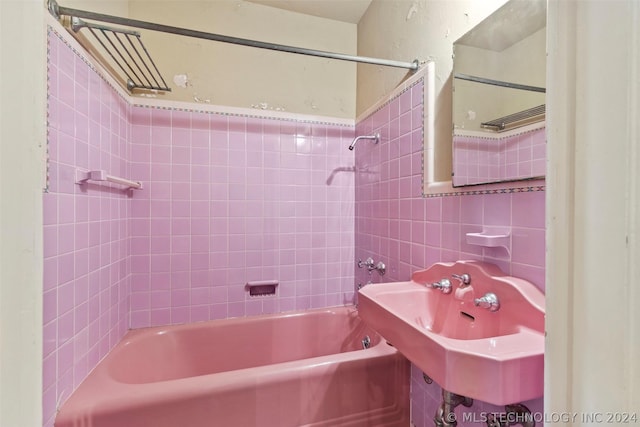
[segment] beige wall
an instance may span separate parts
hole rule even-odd
[[[85,10],[100,13],[126,17],[128,17],[129,0],[56,0],[60,6],[76,9]]]
[[[436,72],[435,89],[435,142],[436,146],[435,179],[441,181],[449,181],[451,172],[451,126],[452,120],[451,91],[452,45],[454,41],[503,4],[505,0],[374,0],[358,25],[358,54],[362,55],[407,61],[431,59],[435,61]],[[405,70],[367,65],[358,65],[357,106],[357,114],[361,113],[387,94],[408,75]]]
[[[173,92],[159,98],[193,102],[195,98],[212,104],[239,107],[261,106],[268,109],[280,109],[290,112],[346,118],[355,118],[356,65],[353,63],[273,51],[153,32],[143,32],[143,40]],[[193,1],[158,1],[130,0],[129,13],[131,18],[266,42],[356,55],[356,25],[286,11],[239,0]],[[187,87],[182,88],[173,83],[174,75],[188,75]]]
[[[41,426],[42,379],[42,277],[43,263],[42,240],[42,189],[44,185],[45,110],[46,100],[46,43],[44,19],[45,9],[40,0],[4,1],[0,2],[0,243],[0,426]]]

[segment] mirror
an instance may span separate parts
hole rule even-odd
[[[545,113],[546,59],[546,0],[510,0],[454,43],[453,88],[453,165],[452,182],[454,187],[543,178],[545,173],[546,143],[544,121]]]

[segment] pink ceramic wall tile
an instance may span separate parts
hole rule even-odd
[[[518,164],[516,163],[509,163],[505,165],[504,170],[504,176],[506,180],[510,180],[515,179],[518,177]]]
[[[169,297],[170,322],[241,315],[254,314],[262,310],[286,310],[338,300],[344,303],[344,297],[310,299],[300,295],[308,294],[312,267],[321,259],[326,260],[323,269],[328,270],[332,248],[343,249],[352,254],[352,240],[341,241],[340,234],[353,233],[353,173],[350,167],[353,154],[345,150],[354,131],[318,124],[239,117],[224,117],[203,113],[172,112],[170,126],[165,132],[171,136],[171,151],[155,149],[156,124],[169,126],[166,120],[150,108],[151,128],[149,221],[151,238],[150,245],[137,241],[132,246],[132,270],[142,271],[149,261],[148,275],[161,269],[169,274],[168,291],[199,289],[208,292],[214,289],[226,289],[225,293],[216,292],[206,299],[213,298],[211,306],[195,307],[192,300],[190,311],[175,312],[174,308],[184,305],[184,300]],[[273,303],[267,307],[248,298],[244,286],[249,278],[253,280],[277,279],[285,285],[289,280],[294,286],[280,286]],[[132,326],[146,326],[167,318],[165,313],[149,307],[149,315],[142,314],[145,309],[137,302],[132,315]],[[134,301],[148,300],[136,294],[153,293],[157,286],[153,279],[147,281],[136,278],[135,283],[151,284],[134,287]],[[336,229],[335,237],[315,241],[312,254],[312,235]],[[134,217],[147,214],[147,205],[139,204],[133,210]],[[326,292],[342,293],[327,285],[336,277],[324,277]],[[170,205],[161,205],[163,194],[172,200]],[[200,125],[209,122],[209,128],[205,133]],[[144,224],[135,222],[135,229],[146,228]],[[352,273],[349,268],[345,273],[348,280]]]
[[[536,229],[514,228],[512,231],[512,258],[513,262],[517,262],[522,264],[526,264],[538,267],[544,267],[545,263],[545,233],[544,229]]]
[[[531,160],[527,160],[525,161],[519,161],[518,163],[517,174],[517,178],[526,178],[532,176],[532,164]]]
[[[512,194],[505,193],[503,194],[486,194],[482,196],[483,202],[483,225],[510,226],[512,219]],[[467,197],[464,198],[466,201]]]
[[[521,264],[514,261],[511,265],[511,274],[514,276],[523,278],[530,281],[535,284],[544,292],[545,290],[545,268],[541,267],[533,266],[528,263],[526,264]]]
[[[504,137],[497,135],[493,138],[473,136],[463,136],[457,135],[453,137],[455,182],[456,186],[486,182],[509,180],[544,175],[545,145],[545,128],[535,130]]]
[[[396,140],[383,140],[376,146],[363,144],[356,149],[355,168],[377,173],[355,173],[355,259],[364,259],[369,256],[386,264],[387,272],[383,278],[375,274],[371,276],[363,269],[353,266],[356,283],[408,280],[413,271],[424,268],[436,262],[477,259],[495,263],[507,273],[526,278],[544,290],[544,192],[455,195],[451,196],[422,198],[418,187],[407,189],[401,177],[407,176],[406,165],[421,164],[421,150],[411,152],[416,159],[400,166],[400,150]],[[437,384],[426,385],[418,369],[412,368],[412,421],[417,427],[431,425],[436,410],[441,400],[441,391]],[[392,138],[406,133],[401,117],[402,94],[356,125],[356,133],[389,129]],[[465,233],[482,231],[484,226],[513,226],[513,244],[511,251],[467,245]],[[505,161],[504,170],[517,169],[517,147],[510,151],[516,156],[511,167],[506,164],[506,158],[491,156],[496,147],[488,146],[484,161],[500,166]],[[480,159],[477,154],[467,154],[462,156],[470,176],[478,176]],[[422,109],[422,84],[418,83],[411,89],[413,110]],[[420,184],[422,171],[411,167],[410,179],[416,178]],[[483,410],[482,402],[478,402],[470,411]],[[479,144],[478,140],[466,139],[465,144]],[[488,167],[484,173],[489,177],[490,171]]]
[[[170,323],[170,311],[167,307],[163,309],[152,309],[150,312],[150,326],[158,326]]]
[[[464,224],[482,224],[484,216],[484,195],[469,195],[460,198],[460,222]],[[458,222],[454,219],[450,220],[445,216],[443,214],[443,221],[448,222]]]
[[[49,33],[49,81],[54,83],[48,91],[49,115],[48,127],[49,141],[49,192],[44,194],[44,246],[45,250],[44,344],[46,360],[43,366],[43,378],[47,384],[43,398],[45,424],[52,424],[57,402],[61,403],[83,379],[98,360],[90,354],[98,354],[98,348],[111,348],[124,333],[128,320],[128,302],[130,275],[127,265],[129,241],[128,221],[131,200],[128,193],[97,184],[75,185],[75,167],[106,169],[112,174],[126,173],[128,168],[129,108],[101,78],[54,33]]]
[[[536,177],[545,176],[546,174],[546,159],[534,159],[531,164],[531,175]]]
[[[544,229],[545,225],[545,192],[536,192],[532,193],[514,193],[512,196],[512,222],[513,226]]]
[[[535,142],[532,147],[532,153],[533,159],[546,159],[546,147],[545,134],[540,133],[533,137]]]

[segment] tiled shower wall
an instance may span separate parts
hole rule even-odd
[[[421,197],[422,155],[423,82],[419,81],[356,125],[356,134],[381,133],[381,144],[363,144],[356,148],[356,203],[355,258],[364,259],[370,256],[376,261],[386,263],[387,271],[383,278],[375,271],[370,274],[354,266],[356,282],[360,284],[408,280],[413,271],[425,268],[436,262],[475,259],[496,263],[505,273],[528,279],[544,291],[545,253],[545,212],[544,192],[540,186],[514,190],[474,190],[464,193],[425,198]],[[435,412],[441,401],[441,390],[436,384],[426,385],[419,370],[413,365],[411,384],[412,420],[416,427],[432,426]],[[503,226],[511,228],[512,246],[509,251],[502,248],[484,248],[468,245],[465,240],[465,233],[482,231],[483,226]],[[460,406],[457,410],[459,426],[477,426],[487,424],[481,422],[484,412],[504,410],[482,402],[475,402],[471,409]],[[534,412],[542,412],[542,398],[524,403]]]
[[[119,341],[128,328],[338,305],[353,302],[354,188],[353,153],[347,149],[355,128],[306,118],[278,119],[235,114],[210,113],[131,106],[56,32],[50,29],[48,60],[48,188],[44,198],[44,310],[43,399],[44,425],[52,426],[56,410],[105,354]],[[75,168],[104,170],[109,174],[142,181],[144,189],[129,191],[109,183],[76,185]],[[277,296],[249,297],[244,287],[247,281],[278,280]]]
[[[75,185],[75,168],[107,170],[112,175],[129,176],[129,105],[54,32],[50,31],[48,53],[48,190],[43,194],[44,213],[43,390],[43,414],[45,425],[52,425],[57,404],[67,398],[97,363],[123,336],[129,325],[130,261],[129,219],[131,200],[129,193],[109,185]]]
[[[177,323],[337,305],[351,302],[353,298],[353,244],[354,186],[353,153],[347,149],[354,131],[352,126],[171,110],[132,107],[132,175],[148,184],[145,191],[136,192],[132,206],[132,327]],[[279,284],[275,296],[249,297],[245,286],[248,281],[276,280]]]

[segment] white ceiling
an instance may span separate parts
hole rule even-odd
[[[310,15],[350,23],[357,24],[369,6],[372,0],[246,0],[254,3],[286,10]]]

